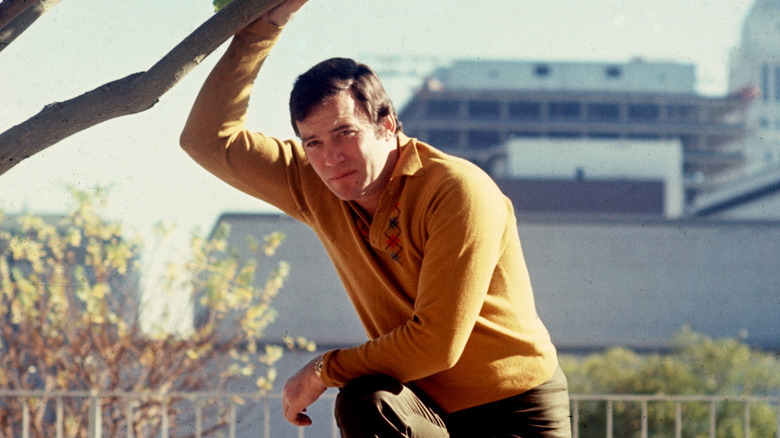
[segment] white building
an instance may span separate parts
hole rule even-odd
[[[549,139],[515,139],[506,143],[507,160],[503,178],[537,180],[553,179],[566,180],[590,180],[659,181],[663,186],[662,210],[665,218],[679,218],[684,214],[683,161],[682,143],[677,139],[659,140],[635,140],[583,139],[571,140]]]
[[[743,144],[745,164],[739,177],[704,191],[690,207],[691,214],[729,220],[780,220],[780,2],[773,0],[757,0],[744,22],[741,45],[733,54],[730,60],[730,89],[733,96],[756,97],[748,108],[746,122],[750,134],[737,142]]]
[[[729,86],[732,93],[759,91],[760,95],[748,112],[748,124],[755,130],[747,142],[751,168],[780,165],[780,2],[773,0],[757,0],[747,17],[743,26],[742,39],[739,49],[734,52],[730,60],[730,73]]]

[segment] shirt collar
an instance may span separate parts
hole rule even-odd
[[[392,174],[391,178],[399,176],[418,176],[423,174],[423,166],[417,150],[417,142],[415,138],[408,137],[402,133],[399,133],[397,137],[399,153],[400,151],[399,159]]]

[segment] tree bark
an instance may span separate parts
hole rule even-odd
[[[207,56],[238,31],[284,0],[235,0],[200,26],[146,72],[136,73],[101,86],[82,95],[66,101],[47,105],[37,114],[26,121],[0,134],[0,176],[22,161],[69,136],[103,122],[120,116],[138,113],[151,108],[165,92],[171,88]]]
[[[60,2],[62,0],[4,0],[0,5],[0,52],[6,47],[47,11]]]
[[[0,3],[0,29],[4,28],[8,24],[24,11],[33,6],[37,2],[25,0],[5,0]]]

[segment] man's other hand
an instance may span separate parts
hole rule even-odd
[[[325,391],[326,387],[320,377],[315,374],[315,365],[322,358],[318,357],[310,362],[286,381],[283,391],[283,403],[284,417],[292,424],[298,426],[308,426],[312,424],[312,420],[304,413],[308,407],[318,399]]]
[[[260,19],[276,26],[283,26],[289,22],[292,17],[308,0],[286,0],[278,6],[269,11],[260,17]]]

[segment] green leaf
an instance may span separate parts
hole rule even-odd
[[[230,4],[233,0],[213,0],[213,4],[215,8],[215,11],[218,11]]]

